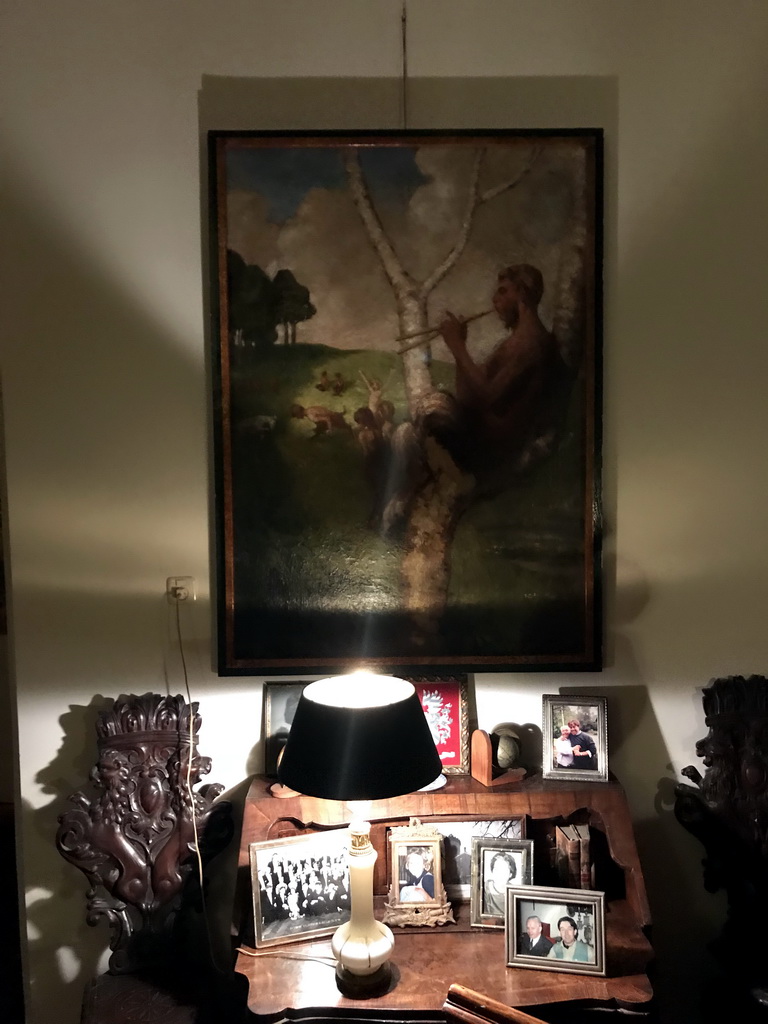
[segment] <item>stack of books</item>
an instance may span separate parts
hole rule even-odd
[[[565,825],[556,827],[556,867],[561,883],[569,888],[593,889],[593,875],[590,854],[590,834],[588,825]]]

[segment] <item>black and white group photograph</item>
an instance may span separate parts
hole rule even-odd
[[[347,829],[297,837],[277,842],[253,843],[250,848],[257,946],[271,945],[295,939],[328,934],[349,919],[350,899],[346,847]]]

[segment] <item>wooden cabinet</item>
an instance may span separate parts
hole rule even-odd
[[[506,967],[504,932],[470,928],[468,903],[455,906],[456,923],[434,928],[395,929],[394,975],[397,982],[387,994],[368,1000],[350,1000],[336,988],[329,938],[257,950],[250,948],[253,933],[248,844],[350,820],[346,804],[300,796],[278,801],[269,794],[269,780],[255,777],[246,801],[240,850],[238,907],[242,910],[241,949],[235,967],[249,982],[248,1007],[255,1020],[334,1018],[438,1020],[451,983],[473,988],[506,1005],[529,1009],[539,1017],[548,1006],[553,1014],[586,1006],[650,1014],[652,991],[646,972],[653,953],[647,936],[650,914],[626,798],[618,782],[596,783],[544,780],[536,775],[516,784],[487,789],[470,777],[452,776],[442,790],[379,801],[371,805],[372,840],[379,853],[374,883],[376,898],[381,904],[387,889],[386,841],[388,827],[407,823],[410,817],[505,819],[525,815],[527,836],[535,842],[534,878],[537,884],[558,884],[550,856],[556,824],[567,821],[590,824],[597,887],[606,892],[606,977]]]

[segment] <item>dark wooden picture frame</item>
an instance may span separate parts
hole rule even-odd
[[[279,758],[287,739],[299,699],[304,689],[309,683],[305,681],[286,681],[277,682],[273,681],[265,681],[263,685],[263,733],[265,774],[271,777],[276,777]]]
[[[598,129],[560,131],[295,133],[213,132],[209,137],[217,546],[220,674],[331,673],[361,664],[391,671],[596,670],[602,666],[599,587],[602,132]]]
[[[468,815],[456,816],[438,816],[429,817],[429,824],[438,830],[443,840],[443,877],[448,898],[454,902],[470,902],[472,878],[472,844],[477,837],[491,842],[509,839],[520,840],[526,837],[527,821],[525,816],[512,816],[502,819],[490,819]]]

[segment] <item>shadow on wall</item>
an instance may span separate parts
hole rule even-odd
[[[23,166],[6,161],[5,243],[16,256],[6,267],[8,329],[3,340],[3,373],[9,501],[10,563],[14,578],[13,606],[20,721],[22,778],[30,779],[52,746],[51,706],[65,707],[68,692],[98,693],[107,678],[115,692],[162,689],[163,638],[158,627],[158,599],[137,593],[170,560],[191,568],[207,558],[208,541],[205,505],[207,450],[201,407],[206,400],[202,342],[182,325],[196,321],[183,295],[169,292],[162,322],[131,285],[143,268],[126,283],[119,279],[120,240],[113,240],[107,253],[88,248],[88,233],[63,220],[54,197],[34,193],[34,176]],[[86,880],[62,861],[54,846],[58,818],[73,790],[86,784],[96,753],[94,721],[107,699],[96,695],[87,706],[73,705],[61,718],[62,743],[52,761],[38,771],[35,779],[51,802],[36,807],[24,799],[19,817],[24,859],[19,867],[28,901],[27,968],[31,1016],[76,1021],[84,983],[103,965],[107,927],[89,928],[85,921]],[[37,509],[32,526],[24,523],[26,507]],[[199,510],[190,481],[201,481]],[[13,564],[16,545],[27,561]],[[110,602],[109,580],[120,580]],[[180,509],[179,492],[190,498]]]
[[[654,766],[667,768],[668,774],[657,779],[652,815],[634,818],[635,836],[649,898],[653,923],[651,936],[657,960],[650,971],[662,1022],[695,1019],[699,1012],[698,997],[714,965],[708,946],[725,916],[725,898],[704,895],[701,871],[701,847],[680,825],[674,815],[674,788],[682,779],[677,776],[645,685],[639,684],[623,686],[588,685],[587,692],[608,697],[609,767],[623,784],[632,807],[649,806],[648,777]],[[624,634],[615,635],[617,661],[623,666],[622,677],[639,676],[631,642]],[[691,719],[679,724],[686,737],[698,731],[691,724],[698,717],[701,722],[700,735],[705,733],[699,691],[691,693]],[[560,693],[577,693],[585,687],[560,687]],[[697,761],[693,741],[690,761]]]
[[[170,561],[192,567],[207,559],[206,485],[208,464],[205,424],[201,412],[207,392],[201,337],[194,337],[173,315],[188,310],[189,296],[169,293],[163,321],[120,281],[109,277],[98,251],[89,252],[72,227],[58,223],[47,197],[32,195],[23,170],[7,164],[6,239],[16,258],[8,264],[8,327],[3,343],[3,375],[9,508],[10,563],[14,578],[17,643],[23,645],[29,629],[24,603],[25,579],[32,577],[53,592],[72,583],[72,589],[105,592],[105,577],[121,581],[113,592],[124,596],[126,580],[135,589]],[[34,522],[44,539],[44,561],[14,566],[15,549],[22,534],[22,503],[45,510]]]
[[[36,841],[25,843],[24,878],[27,893],[28,947],[32,988],[46,991],[45,1006],[79,1005],[86,983],[106,966],[102,956],[109,939],[106,921],[94,928],[85,924],[87,880],[76,868],[65,865],[55,847],[59,816],[69,806],[67,800],[73,791],[69,779],[74,776],[82,778],[82,788],[87,791],[89,774],[97,759],[95,724],[98,713],[112,706],[112,699],[97,695],[87,707],[71,705],[69,711],[61,716],[62,742],[54,759],[36,775],[36,780],[44,793],[54,798],[46,806],[34,808],[25,800],[22,817],[24,834]],[[65,939],[62,928],[62,909],[70,916]],[[43,972],[41,966],[44,962],[50,966]],[[50,890],[53,879],[57,890]]]

